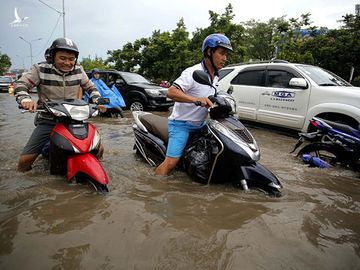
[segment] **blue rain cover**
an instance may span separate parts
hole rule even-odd
[[[113,108],[126,107],[125,102],[122,96],[115,86],[114,84],[111,89],[104,83],[101,79],[97,80],[94,78],[89,79],[91,80],[99,92],[102,98],[109,98],[110,102],[110,103],[105,106],[108,108]],[[89,102],[89,96],[87,92],[85,91],[83,98],[85,101]]]

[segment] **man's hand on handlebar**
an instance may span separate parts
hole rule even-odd
[[[211,102],[209,98],[205,97],[201,98],[197,98],[196,102],[195,100],[195,105],[203,107],[209,108],[213,107],[214,104]]]
[[[28,110],[30,112],[35,112],[37,108],[37,103],[34,101],[30,99],[25,99],[21,101],[21,106],[24,110]]]
[[[105,113],[107,110],[106,106],[102,105],[97,105],[98,110],[102,113]]]

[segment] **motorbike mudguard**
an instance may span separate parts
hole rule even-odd
[[[262,187],[265,189],[268,187],[277,187],[281,188],[282,186],[280,182],[276,176],[269,170],[265,167],[259,163],[256,162],[249,165],[241,166],[242,171],[245,178],[249,186]]]
[[[74,155],[69,157],[67,161],[67,180],[70,181],[77,173],[81,172],[86,174],[94,180],[103,185],[107,185],[109,181],[106,173],[96,157],[89,153],[80,154]]]

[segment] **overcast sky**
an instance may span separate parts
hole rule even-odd
[[[66,36],[72,39],[80,49],[80,58],[89,56],[93,58],[97,55],[105,59],[107,50],[119,49],[127,42],[132,42],[139,38],[151,36],[154,30],[169,31],[174,30],[178,21],[183,18],[188,31],[191,33],[197,29],[209,26],[209,10],[222,14],[229,3],[233,5],[235,17],[233,22],[237,23],[254,19],[259,21],[266,22],[272,17],[277,18],[282,16],[299,18],[301,14],[310,13],[313,25],[339,29],[340,23],[336,22],[342,19],[342,15],[355,13],[355,4],[360,4],[360,0],[253,0],[249,1],[235,0],[104,0],[65,0],[65,26]],[[32,44],[33,63],[42,61],[45,50],[55,38],[63,36],[63,24],[62,19],[57,12],[37,0],[1,0],[0,21],[0,51],[10,57],[13,64],[12,68],[30,67],[30,45],[18,37],[20,36]],[[56,10],[62,12],[62,0],[41,0]],[[20,24],[9,24],[15,20],[14,10],[17,6],[19,16],[29,18]]]

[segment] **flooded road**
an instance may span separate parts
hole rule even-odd
[[[178,171],[168,177],[153,177],[153,169],[133,152],[132,119],[129,112],[125,112],[125,118],[97,118],[93,120],[102,135],[105,151],[102,163],[110,178],[110,193],[105,196],[95,194],[85,186],[67,184],[64,177],[49,175],[46,161],[40,158],[36,162],[32,171],[25,173],[16,172],[17,159],[33,128],[33,115],[20,113],[14,98],[4,93],[0,93],[0,135],[1,141],[0,162],[0,269],[202,269],[360,269],[360,174],[348,170],[308,168],[289,153],[297,138],[295,138],[256,128],[250,128],[261,150],[261,162],[278,176],[284,187],[282,198],[271,198],[258,191],[245,192],[229,186],[206,186],[190,181],[186,174]]]

